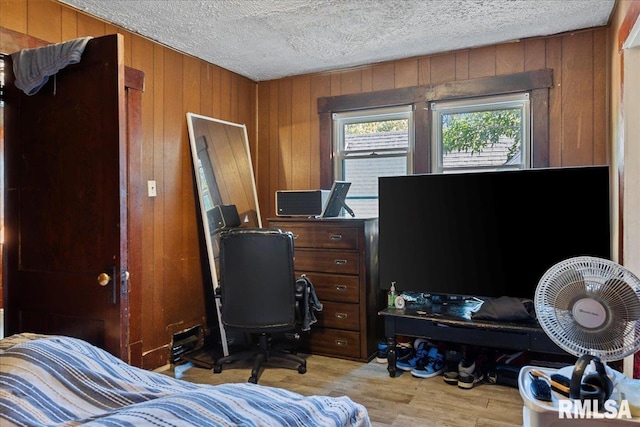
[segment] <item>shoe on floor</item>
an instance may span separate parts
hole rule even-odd
[[[459,362],[462,358],[462,353],[458,351],[452,350],[447,350],[444,357],[445,359],[445,366],[443,375],[443,379],[445,383],[452,385],[457,385],[459,376],[458,367]]]
[[[459,388],[466,389],[471,389],[477,384],[484,380],[484,375],[478,368],[474,360],[469,366],[468,362],[462,359],[458,366],[458,380],[457,384]]]
[[[421,341],[417,346],[414,352],[410,353],[404,357],[397,359],[396,363],[396,367],[401,370],[410,371],[415,368],[419,364],[421,360],[426,358],[429,350],[428,343],[425,341]]]
[[[437,347],[432,347],[428,349],[426,357],[418,362],[417,366],[411,370],[411,374],[415,377],[422,378],[429,378],[437,376],[443,373],[444,363],[444,357],[439,351]]]
[[[387,363],[388,347],[386,340],[387,339],[384,339],[379,341],[377,345],[377,349],[376,362],[379,363]]]
[[[388,346],[385,338],[384,340],[379,341],[377,348],[376,363],[388,363]],[[396,343],[396,360],[405,357],[410,353],[413,354],[413,343]]]

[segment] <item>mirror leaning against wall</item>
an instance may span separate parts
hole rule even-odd
[[[261,227],[261,220],[246,128],[245,124],[238,124],[192,113],[187,113],[187,122],[200,211],[199,215],[202,223],[212,284],[216,291],[219,285],[219,241],[220,233],[224,228],[237,227],[257,228]],[[215,297],[215,303],[223,355],[229,356],[227,336],[221,321],[220,300]]]
[[[238,124],[192,113],[187,113],[187,121],[192,157],[193,161],[202,222],[213,285],[217,288],[218,280],[219,234],[222,229],[230,227],[261,227],[261,220],[246,128],[245,124]]]

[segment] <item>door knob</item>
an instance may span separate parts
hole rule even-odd
[[[108,284],[111,279],[111,278],[108,274],[104,273],[100,273],[97,279],[99,285],[101,286],[105,286]]]

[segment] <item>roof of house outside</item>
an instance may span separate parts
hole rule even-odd
[[[396,148],[408,148],[408,135],[406,131],[391,131],[389,132],[382,132],[362,134],[353,134],[345,135],[345,151],[362,150],[370,150]]]
[[[469,151],[455,151],[445,154],[443,158],[443,167],[448,168],[483,166],[499,166],[507,163],[509,149],[513,144],[513,139],[501,137],[497,144],[487,145],[480,153],[473,153]],[[354,134],[345,136],[345,143],[346,151],[365,151],[369,150],[373,152],[383,149],[391,149],[408,148],[408,136],[406,131],[392,131],[390,132],[383,132],[363,134]]]

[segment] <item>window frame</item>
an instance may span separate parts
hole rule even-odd
[[[333,174],[337,180],[352,181],[345,176],[345,161],[371,160],[382,161],[393,158],[404,158],[405,170],[407,174],[411,174],[413,169],[414,133],[414,111],[411,105],[396,106],[366,109],[344,112],[337,112],[332,114],[333,126],[333,134],[332,138],[333,144]],[[357,151],[346,151],[346,141],[345,126],[353,124],[388,121],[391,120],[407,120],[407,148],[372,149]],[[374,200],[377,204],[377,189],[375,194],[360,195],[354,198],[361,200]]]
[[[317,109],[319,116],[320,147],[320,188],[330,188],[334,180],[333,158],[333,126],[332,113],[351,111],[360,109],[401,105],[412,105],[414,109],[415,141],[413,164],[413,173],[431,173],[431,120],[429,108],[430,102],[523,92],[529,92],[532,121],[531,126],[531,167],[549,167],[549,89],[553,87],[553,69],[544,69],[506,75],[486,77],[474,79],[454,81],[438,84],[416,86],[355,94],[322,97],[317,99]]]
[[[342,161],[348,158],[352,159],[357,158],[367,158],[367,155],[349,155],[344,153],[344,144],[345,138],[344,131],[344,125],[376,121],[393,120],[399,120],[404,119],[408,120],[408,145],[406,154],[379,154],[379,158],[405,156],[407,159],[407,169],[408,173],[412,173],[413,167],[414,131],[413,107],[409,105],[402,106],[383,107],[344,112],[337,112],[332,114],[333,122],[333,135],[332,139],[333,151],[333,169],[334,176],[339,177],[343,176],[343,166]],[[398,148],[393,151],[400,151]],[[385,150],[380,150],[384,153]]]
[[[456,173],[470,171],[493,170],[511,170],[531,167],[531,118],[530,97],[528,92],[503,95],[494,95],[456,100],[435,101],[430,103],[433,124],[432,129],[431,159],[431,173]],[[520,108],[522,112],[522,123],[521,148],[522,162],[515,166],[502,165],[498,166],[486,166],[450,168],[445,168],[443,164],[442,116],[447,114],[480,112],[506,109],[509,108]]]

